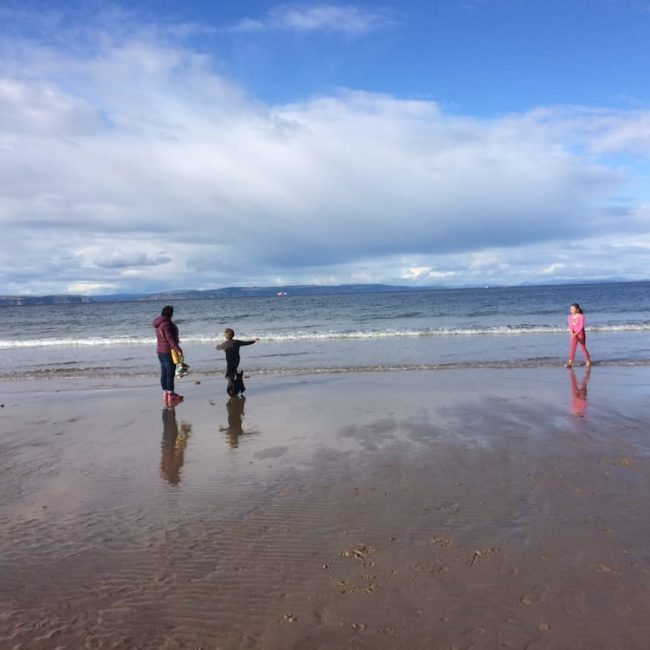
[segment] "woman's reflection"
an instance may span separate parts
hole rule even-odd
[[[179,426],[176,419],[175,409],[165,408],[162,412],[163,427],[161,465],[161,475],[172,485],[179,485],[181,478],[181,470],[184,460],[184,454],[191,431],[191,425],[183,422]]]
[[[569,368],[569,374],[572,398],[572,410],[573,414],[579,417],[584,417],[587,406],[587,387],[591,372],[591,368],[587,367],[580,383],[577,380],[576,374],[573,368]]]
[[[237,448],[239,445],[239,441],[242,436],[257,433],[253,430],[244,432],[243,427],[244,408],[246,399],[243,395],[231,397],[226,404],[228,419],[228,425],[219,427],[219,431],[227,433],[228,443],[231,448]]]

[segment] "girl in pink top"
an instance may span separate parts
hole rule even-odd
[[[572,367],[574,363],[576,348],[579,344],[585,357],[585,364],[588,368],[591,365],[590,356],[587,350],[586,345],[585,320],[583,312],[578,303],[575,303],[570,306],[570,314],[568,318],[568,322],[570,335],[570,346],[568,362],[566,363],[566,367]]]

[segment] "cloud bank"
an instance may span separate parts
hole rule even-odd
[[[124,29],[125,17],[119,16],[123,29],[84,32],[79,45],[5,36],[0,43],[0,222],[2,226],[0,293],[109,292],[291,282],[395,282],[417,284],[495,283],[618,276],[644,277],[650,242],[650,211],[643,187],[650,148],[650,110],[618,111],[580,107],[548,107],[486,119],[454,114],[438,104],[346,89],[286,105],[268,105],[247,94],[240,85],[214,72],[214,61],[163,29]],[[300,19],[285,7],[268,20],[306,30],[330,19],[304,9]]]

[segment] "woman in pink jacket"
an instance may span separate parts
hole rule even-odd
[[[591,365],[590,356],[586,347],[585,319],[581,308],[578,303],[575,303],[570,306],[570,314],[568,318],[569,331],[570,335],[570,346],[568,362],[565,364],[568,368],[572,367],[574,362],[577,345],[580,345],[585,357],[585,364],[588,368]]]
[[[174,385],[175,365],[171,354],[172,350],[182,357],[182,350],[180,346],[178,328],[172,321],[174,310],[172,306],[168,305],[162,309],[160,316],[154,319],[153,326],[156,330],[157,352],[161,367],[161,385],[163,392],[163,404],[169,408],[182,402],[184,398],[174,392]]]

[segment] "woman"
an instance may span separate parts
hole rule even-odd
[[[174,406],[183,401],[183,397],[174,392],[175,365],[172,358],[172,350],[181,357],[182,351],[179,342],[179,334],[177,326],[171,321],[174,311],[173,307],[168,305],[163,308],[160,316],[154,319],[153,326],[156,330],[157,344],[157,352],[161,367],[161,385],[163,392],[163,404],[168,407]]]
[[[574,362],[577,345],[580,345],[585,357],[585,364],[588,368],[591,365],[590,356],[587,350],[586,345],[585,320],[582,310],[577,302],[570,306],[570,313],[568,318],[568,322],[570,335],[570,346],[568,362],[566,363],[566,367],[571,368]]]

